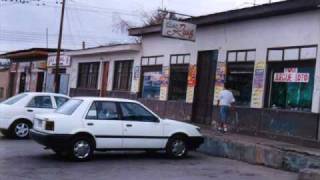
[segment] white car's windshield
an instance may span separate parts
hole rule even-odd
[[[12,105],[16,103],[27,96],[29,95],[25,94],[20,94],[15,96],[14,96],[10,98],[3,102],[1,103],[8,105]]]
[[[72,115],[77,108],[78,108],[83,101],[82,100],[72,99],[68,101],[67,102],[55,111],[58,113],[59,113],[67,115]]]

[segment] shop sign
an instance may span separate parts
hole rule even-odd
[[[33,71],[44,70],[47,68],[47,64],[46,61],[36,61],[38,62],[33,62],[32,65],[32,69]]]
[[[296,68],[288,68],[284,70],[284,73],[275,73],[274,76],[274,82],[278,82],[293,83],[308,83],[310,80],[310,74],[308,73],[298,73],[298,69]]]
[[[195,41],[196,31],[196,25],[191,23],[174,20],[165,19],[162,26],[162,36],[167,37],[178,39],[191,41]]]
[[[64,66],[62,67],[70,66],[71,64],[71,57],[69,56],[60,56],[59,66]],[[56,56],[50,56],[49,58],[48,56],[47,65],[49,67],[55,67],[56,65]]]

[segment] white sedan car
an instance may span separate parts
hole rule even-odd
[[[188,150],[195,150],[204,142],[199,127],[189,124],[172,120],[162,119],[142,104],[136,101],[121,99],[80,97],[71,99],[54,113],[48,114],[36,115],[34,127],[31,131],[31,137],[39,143],[61,155],[67,155],[75,160],[84,161],[91,159],[94,151],[123,150],[139,150],[152,151],[165,150],[168,155],[175,158],[181,158],[187,155]]]
[[[35,114],[38,114],[54,112],[58,107],[62,106],[65,102],[69,100],[70,98],[64,95],[51,93],[41,93],[31,92],[29,93],[25,93],[19,94],[5,101],[0,104],[0,129],[3,135],[10,137],[22,139],[29,137],[29,131],[32,127]]]

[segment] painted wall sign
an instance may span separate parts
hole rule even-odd
[[[254,108],[262,108],[263,106],[264,89],[266,76],[266,62],[264,61],[257,61],[255,64],[254,76],[253,83],[253,87],[251,101],[251,107]]]
[[[224,89],[224,85],[226,80],[226,63],[224,62],[218,62],[217,65],[216,78],[214,79],[216,79],[215,83],[214,100],[214,105],[218,105],[217,104],[219,98],[220,92]]]
[[[47,62],[45,61],[35,61],[37,62],[32,62],[32,70],[33,72],[37,72],[42,70],[46,70],[47,66]]]
[[[162,34],[163,36],[177,39],[187,40],[191,41],[195,41],[196,37],[196,25],[191,23],[174,20],[165,19],[162,26]]]
[[[59,66],[64,66],[64,67],[72,65],[71,64],[71,57],[69,56],[61,56],[60,59]],[[47,65],[48,67],[52,67],[56,66],[56,56],[50,56],[49,58],[48,56]]]

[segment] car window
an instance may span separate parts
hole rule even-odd
[[[68,115],[72,115],[75,111],[81,104],[83,102],[82,100],[72,99],[68,101],[55,111],[58,113]]]
[[[26,94],[21,94],[17,95],[8,99],[7,100],[3,102],[3,104],[12,105],[16,103],[21,100],[27,96],[29,95]]]
[[[120,105],[122,113],[122,119],[124,120],[133,121],[152,122],[158,122],[158,118],[151,113],[142,106],[138,104],[134,103],[120,103]]]
[[[119,120],[119,115],[117,109],[116,103],[112,102],[96,101],[91,105],[91,106],[87,114],[86,119],[97,120]]]
[[[56,102],[57,108],[59,108],[69,100],[69,99],[64,97],[58,96],[54,96]]]
[[[53,108],[51,98],[50,96],[36,96],[32,98],[32,99],[27,106],[27,107],[36,108]]]

